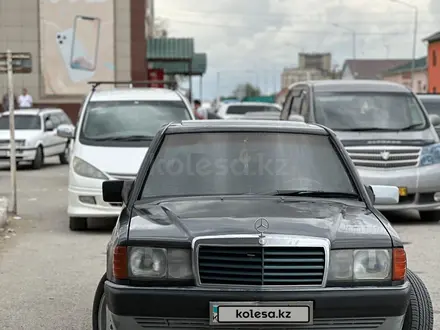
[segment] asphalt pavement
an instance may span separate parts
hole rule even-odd
[[[67,205],[67,166],[60,165],[55,158],[40,170],[21,168],[18,173],[18,217],[12,220],[9,229],[0,234],[0,330],[38,329],[51,330],[91,330],[91,310],[94,292],[97,284],[105,269],[105,250],[114,222],[111,218],[91,223],[98,229],[85,232],[71,232],[68,228]],[[421,223],[413,214],[402,214],[395,217],[393,224],[406,244],[409,267],[421,276],[429,290],[434,304],[435,316],[435,329],[440,330],[440,320],[436,320],[440,312],[440,264],[439,260],[440,240],[440,223],[431,224]],[[4,195],[8,196],[10,191],[9,169],[0,170],[0,196]]]

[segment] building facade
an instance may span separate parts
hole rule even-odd
[[[402,65],[382,73],[383,80],[384,80],[401,84],[412,90],[413,92],[418,93],[426,93],[428,90],[428,79],[427,60],[426,56],[415,60],[413,83],[411,85],[412,73],[412,60]]]
[[[17,95],[22,88],[27,88],[34,100],[35,106],[61,106],[74,121],[81,102],[90,89],[86,81],[115,81],[146,80],[147,73],[145,28],[146,0],[60,0],[56,1],[42,0],[0,0],[0,53],[9,49],[13,52],[30,54],[32,59],[31,73],[14,73],[14,88]],[[4,94],[7,89],[7,74],[0,74],[0,93]]]

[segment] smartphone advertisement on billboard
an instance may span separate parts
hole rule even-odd
[[[51,96],[83,95],[89,92],[90,88],[87,82],[92,80],[97,81],[113,81],[115,77],[114,38],[114,0],[39,0],[40,22],[40,46],[41,70],[44,82],[44,95]]]

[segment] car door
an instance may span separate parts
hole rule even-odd
[[[59,150],[59,145],[58,138],[56,134],[56,128],[60,125],[60,120],[52,114],[45,114],[43,117],[44,129],[43,138],[44,156],[51,156],[55,155],[60,154]],[[52,123],[52,127],[48,126]]]

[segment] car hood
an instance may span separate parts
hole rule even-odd
[[[18,140],[27,140],[36,138],[40,133],[41,135],[41,131],[37,130],[15,130],[15,139]],[[0,140],[10,140],[10,131],[8,130],[0,130]]]
[[[261,217],[265,217],[270,224],[266,234],[275,234],[309,236],[329,239],[334,248],[356,248],[374,245],[376,247],[391,247],[391,238],[388,232],[376,216],[356,202],[352,205],[348,205],[341,202],[311,199],[289,200],[282,202],[280,198],[226,198],[222,198],[166,200],[153,204],[138,204],[133,211],[128,238],[132,240],[162,240],[185,241],[190,242],[194,237],[214,235],[223,235],[258,234],[254,226],[256,220]]]
[[[111,174],[119,174],[136,176],[142,162],[148,150],[148,147],[117,147],[76,145],[75,147],[74,156],[81,158],[101,171]]]

